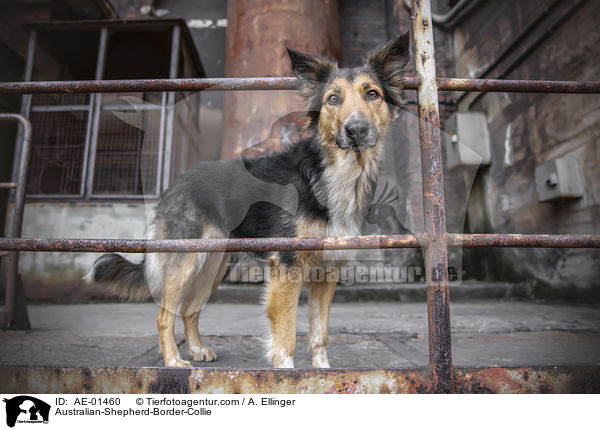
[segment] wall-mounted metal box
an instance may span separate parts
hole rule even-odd
[[[550,160],[536,167],[535,174],[536,189],[539,201],[548,201],[563,198],[579,198],[583,196],[584,188],[584,184],[582,172],[577,158],[572,155],[567,155],[562,157]]]
[[[445,142],[447,166],[450,169],[459,166],[470,166],[489,165],[491,160],[490,149],[490,141],[486,118],[484,114],[477,112],[457,112],[450,116],[445,123],[444,138]]]

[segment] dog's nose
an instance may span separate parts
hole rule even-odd
[[[362,119],[360,120],[356,120],[352,122],[345,125],[345,131],[347,136],[353,140],[358,141],[365,137],[368,133],[369,129],[367,121]]]

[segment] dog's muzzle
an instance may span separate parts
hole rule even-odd
[[[360,151],[375,146],[377,142],[377,131],[373,124],[370,123],[364,115],[353,113],[344,121],[336,139],[338,146],[342,149],[350,149],[356,151]]]

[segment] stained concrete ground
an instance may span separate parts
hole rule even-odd
[[[453,334],[452,343],[454,363],[459,366],[496,365],[519,365],[600,364],[600,307],[537,304],[524,302],[481,301],[455,303],[451,306]],[[157,345],[156,316],[159,308],[154,304],[105,303],[73,305],[30,305],[29,312],[33,329],[28,331],[0,331],[0,364],[116,366],[150,366],[163,365]],[[329,356],[332,367],[377,368],[427,365],[427,312],[425,303],[373,302],[333,303],[330,320]],[[200,317],[200,330],[206,345],[214,348],[220,358],[214,363],[193,363],[203,367],[265,368],[270,366],[263,356],[261,338],[268,325],[260,304],[210,303]],[[308,314],[306,303],[299,307],[298,326],[298,345],[295,358],[297,367],[310,367],[310,354],[307,348]],[[182,323],[177,320],[176,337],[184,358],[191,359],[184,342]]]

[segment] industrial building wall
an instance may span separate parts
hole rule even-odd
[[[459,101],[459,111],[476,111],[485,113],[491,140],[492,165],[478,171],[470,197],[467,230],[473,233],[556,233],[597,234],[600,230],[600,97],[593,95],[492,93],[479,97],[473,93]],[[501,2],[485,1],[454,30],[455,67],[457,77],[476,78],[535,79],[593,81],[600,76],[600,32],[597,19],[600,14],[600,2],[596,1],[506,0]],[[565,297],[568,291],[598,296],[600,284],[600,252],[596,250],[558,249],[479,249],[469,251],[466,265],[479,277],[510,281],[528,279],[536,281],[535,295],[540,298]],[[537,166],[552,159],[570,155],[577,159],[583,175],[584,192],[581,198],[540,202],[536,191],[535,172]]]

